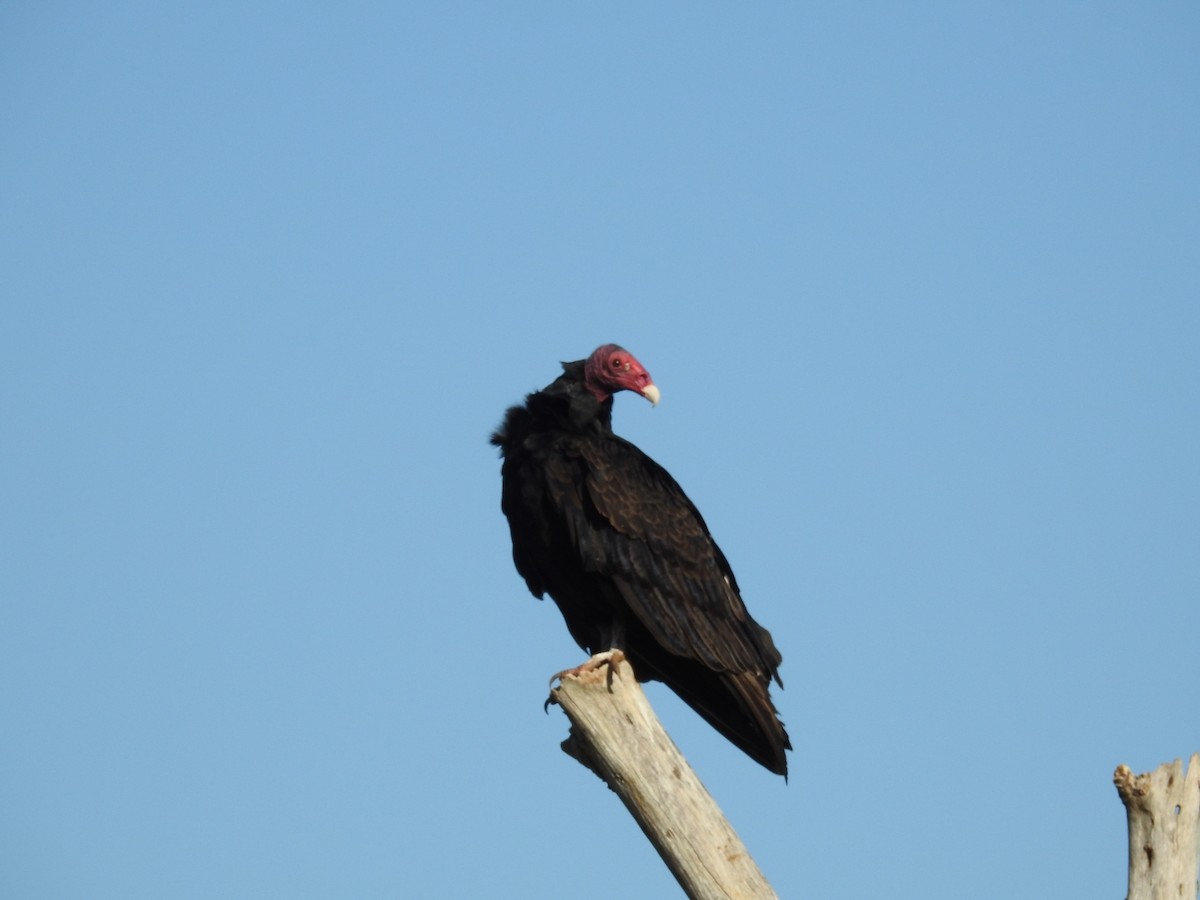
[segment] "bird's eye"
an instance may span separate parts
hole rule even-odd
[[[616,369],[620,369],[623,365],[622,361],[620,357],[613,357],[610,364],[612,368]]]

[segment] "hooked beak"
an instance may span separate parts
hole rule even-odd
[[[651,383],[642,388],[641,393],[651,402],[652,406],[656,406],[659,402],[661,395],[657,386]]]

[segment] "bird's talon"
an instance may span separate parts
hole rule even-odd
[[[606,685],[611,692],[612,681],[617,664],[626,660],[625,654],[620,649],[613,649],[596,654],[580,665],[557,673],[549,680],[552,688],[556,681],[561,682],[563,678],[568,676],[577,678],[606,666],[608,669]]]

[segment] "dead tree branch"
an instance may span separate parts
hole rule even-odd
[[[1197,900],[1197,868],[1200,857],[1200,753],[1192,755],[1185,776],[1181,760],[1162,765],[1153,772],[1136,775],[1125,765],[1118,766],[1114,774],[1114,782],[1127,812],[1129,839],[1129,871],[1127,900]]]
[[[607,664],[578,675],[563,675],[550,700],[562,706],[571,723],[570,735],[563,745],[564,750],[598,775],[620,798],[692,900],[725,900],[730,897],[757,900],[777,897],[725,817],[659,723],[628,663],[620,657],[611,670]]]

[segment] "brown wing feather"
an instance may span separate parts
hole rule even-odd
[[[614,578],[631,610],[662,646],[677,655],[689,657],[719,672],[752,672],[766,678],[774,676],[781,660],[763,631],[752,619],[741,599],[730,567],[709,533],[701,515],[667,471],[619,437],[583,445],[580,453],[587,461],[584,502],[591,505],[600,521],[584,540],[596,570]]]

